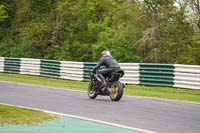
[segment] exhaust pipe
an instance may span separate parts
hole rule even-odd
[[[122,83],[123,87],[124,89],[127,84],[128,86],[128,83]]]

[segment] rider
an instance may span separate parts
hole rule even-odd
[[[101,66],[105,66],[106,68],[106,69],[99,71],[97,72],[99,73],[97,73],[102,81],[102,86],[99,88],[103,88],[102,89],[106,87],[107,85],[105,78],[105,77],[111,73],[116,71],[121,70],[120,66],[115,59],[111,56],[110,51],[106,50],[105,49],[102,53],[102,56],[100,62],[96,65],[94,69],[95,69],[95,70],[100,68]]]

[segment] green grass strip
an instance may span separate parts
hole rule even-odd
[[[28,109],[20,108],[12,106],[2,105],[0,103],[0,125],[4,125],[17,124],[35,124],[50,120],[51,120],[58,117],[56,116],[51,114],[45,113],[41,111],[37,111]]]
[[[182,89],[167,87],[159,87],[132,85],[127,85],[124,92],[125,95],[136,96],[141,96],[158,98],[169,99],[183,100],[196,102],[200,102],[200,90],[196,90]],[[14,74],[0,73],[0,80],[5,81],[19,82],[22,83],[33,84],[47,86],[61,88],[67,88],[79,90],[87,90],[89,82],[84,82],[68,80],[58,79],[54,79],[50,78],[33,76],[21,75]]]

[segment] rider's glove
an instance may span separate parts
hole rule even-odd
[[[96,69],[97,70],[95,67],[92,71],[94,73],[96,73]]]

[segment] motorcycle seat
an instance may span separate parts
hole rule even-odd
[[[113,82],[118,80],[124,75],[124,71],[123,70],[119,70],[114,72],[113,71],[110,75],[109,73],[108,80],[109,82]]]

